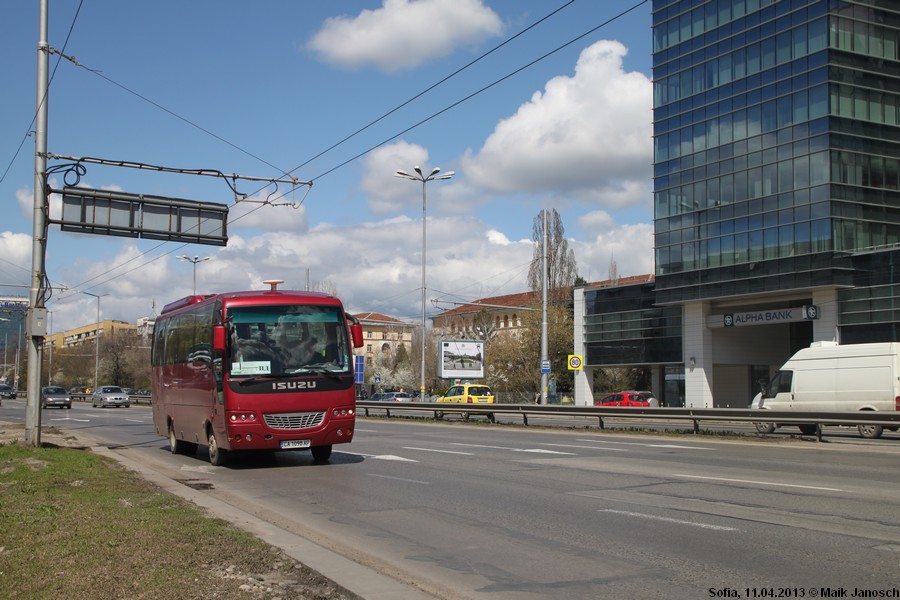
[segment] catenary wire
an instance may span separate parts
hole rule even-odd
[[[6,177],[19,154],[25,142],[30,135],[38,114],[39,108],[35,112],[35,113],[18,147],[0,179],[1,184]],[[80,0],[65,40],[63,46],[62,54],[64,53],[81,10],[84,0]],[[62,57],[61,53],[57,60],[48,82],[48,89],[54,78]],[[41,107],[46,100],[46,90],[44,95],[41,99],[40,103]]]
[[[575,37],[522,66],[484,86],[386,139],[310,179],[313,182],[326,176],[412,130],[426,123],[542,61],[621,18],[645,4],[651,0],[641,0],[635,4],[587,31]],[[317,157],[338,146],[382,119],[459,73],[463,68],[456,71],[368,125],[290,171],[284,171],[273,165],[199,126],[120,84],[93,70],[88,69],[102,78],[150,103],[195,127],[276,169],[285,175],[289,175]],[[468,64],[466,68],[523,33],[571,4],[565,4],[516,35]],[[121,273],[95,285],[91,289],[128,273],[175,251],[175,250],[160,255],[128,271]],[[160,247],[161,244],[139,255],[143,256]],[[84,283],[92,281],[104,275],[100,274]],[[254,212],[263,205],[245,214],[241,218]],[[284,197],[287,193],[273,198],[276,200]]]
[[[145,101],[169,114],[256,159],[280,172],[285,175],[290,175],[317,158],[336,148],[427,93],[441,85],[535,27],[574,3],[574,0],[570,0],[546,15],[440,80],[361,128],[289,171],[285,171],[246,150],[241,149],[231,142],[179,115],[161,105],[102,74],[97,70],[91,69],[73,60],[73,64],[83,68],[125,91]],[[159,255],[135,268],[110,277],[106,280],[86,289],[92,289],[114,279],[125,275],[183,247],[183,245],[171,251]],[[78,287],[95,280],[118,269],[127,264],[160,248],[165,243],[161,243],[138,256],[102,274],[83,282]],[[254,212],[261,206],[233,220],[235,221]],[[251,195],[257,194],[265,188],[261,188]]]

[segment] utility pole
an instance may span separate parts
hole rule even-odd
[[[40,405],[40,389],[44,333],[44,299],[46,228],[46,162],[49,89],[48,82],[49,64],[48,21],[49,0],[40,0],[39,33],[37,64],[36,116],[33,221],[32,280],[29,305],[27,333],[29,340],[28,351],[27,392],[25,442],[35,447],[40,447],[41,412]]]
[[[544,372],[543,365],[547,364],[549,359],[548,342],[548,258],[548,212],[545,208],[542,212],[543,233],[542,238],[542,268],[543,272],[542,281],[542,312],[541,335],[541,362],[542,366],[541,383],[541,404],[546,405],[548,401],[547,395],[548,387],[549,373]]]

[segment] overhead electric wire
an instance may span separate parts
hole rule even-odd
[[[290,175],[310,162],[342,144],[453,77],[573,3],[571,0],[495,47],[383,115],[289,171],[285,171],[240,147],[120,84],[96,71],[79,65],[102,78],[196,128],[275,169],[285,175]],[[632,12],[651,0],[640,0],[636,4],[531,61],[456,101],[427,117],[344,161],[309,180],[310,184],[322,178],[401,136],[411,131],[518,74]],[[100,285],[131,272],[177,250],[164,253],[132,270],[124,272],[94,286]],[[160,247],[164,242],[130,260],[134,260]],[[246,216],[265,205],[261,206],[239,217]],[[100,274],[84,283],[100,278]],[[284,198],[287,192],[274,199]],[[263,187],[253,193],[259,193]]]
[[[179,115],[150,99],[107,77],[98,71],[87,67],[71,59],[72,63],[102,78],[112,84],[160,109],[169,114],[252,157],[282,173],[289,176],[310,162],[336,148],[449,80],[561,11],[574,3],[575,0],[570,0],[546,15],[476,58],[379,117],[289,171],[285,171],[250,152],[242,149],[231,142]],[[114,279],[125,275],[183,247],[183,245],[171,251],[162,254],[134,268],[111,277],[105,281],[97,284],[87,289],[91,289]],[[127,264],[160,248],[165,243],[161,243],[122,264]],[[111,273],[123,265],[119,265],[102,274],[83,282],[79,286]],[[261,206],[229,222],[229,224],[257,211]],[[252,196],[262,191],[263,187],[250,194]]]
[[[446,112],[501,83],[551,56],[633,11],[651,0],[641,0],[636,4],[576,37],[492,82],[473,92],[388,138],[374,145],[318,175],[309,179],[311,183],[326,176],[382,146],[432,120]]]
[[[289,173],[294,172],[361,133],[441,85],[527,32],[564,9],[573,4],[576,0],[571,0],[540,19],[466,64],[395,107],[374,120],[345,137],[294,168]]]
[[[30,135],[38,114],[39,108],[46,100],[47,90],[41,99],[40,104],[34,115],[22,140],[0,179],[1,184],[9,172],[25,142]],[[69,28],[65,41],[63,45],[63,49],[58,58],[50,77],[48,81],[48,89],[53,80],[74,28],[76,22],[80,13],[84,0],[80,0],[78,7]]]

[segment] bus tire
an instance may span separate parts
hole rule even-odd
[[[224,466],[227,461],[227,451],[219,447],[216,438],[214,431],[211,428],[208,433],[208,453],[210,464],[213,466]]]
[[[859,425],[858,430],[861,437],[869,439],[873,439],[880,438],[883,432],[883,427],[879,425]]]
[[[169,428],[169,436],[170,452],[174,454],[194,454],[197,449],[197,445],[198,444],[177,439],[175,432],[174,423],[170,423]]]
[[[323,445],[321,446],[315,446],[311,448],[312,457],[315,462],[326,462],[330,459],[332,452],[332,445]]]
[[[773,423],[765,422],[757,422],[754,423],[756,430],[760,433],[766,434],[770,434],[774,432],[777,426]]]

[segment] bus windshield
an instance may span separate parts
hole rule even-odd
[[[276,376],[298,374],[348,374],[351,370],[347,332],[342,310],[334,305],[278,305],[228,308],[226,316],[230,340],[228,372],[232,377],[255,376]]]

